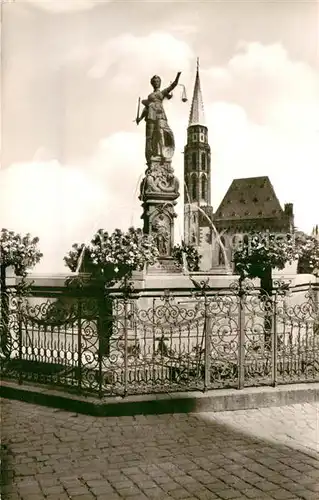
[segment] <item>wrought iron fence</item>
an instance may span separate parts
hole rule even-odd
[[[1,377],[24,382],[35,382],[101,396],[213,389],[234,387],[241,389],[246,386],[270,385],[319,380],[319,330],[318,291],[310,288],[302,301],[281,286],[276,287],[272,296],[266,295],[248,284],[236,283],[228,290],[217,293],[208,288],[207,284],[200,283],[195,291],[190,291],[182,296],[168,292],[156,297],[135,294],[128,288],[117,296],[87,297],[83,295],[42,299],[35,297],[23,297],[11,291],[2,303],[7,305],[7,311],[1,311]]]

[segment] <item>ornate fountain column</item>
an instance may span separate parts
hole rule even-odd
[[[158,270],[179,271],[172,258],[172,251],[174,244],[174,220],[176,217],[175,207],[179,193],[179,184],[178,180],[175,176],[170,161],[163,162],[154,160],[146,170],[144,179],[142,180],[140,198],[142,202],[143,211],[142,218],[144,222],[143,230],[146,234],[150,234],[155,237],[160,255],[158,264],[153,267]]]
[[[153,91],[146,100],[141,101],[144,106],[141,116],[137,113],[136,124],[145,118],[146,124],[146,131],[145,154],[147,166],[140,188],[140,194],[139,198],[142,202],[143,211],[142,218],[144,222],[144,232],[155,236],[160,256],[158,264],[152,268],[157,271],[161,270],[172,272],[181,270],[173,261],[172,254],[174,243],[174,220],[176,216],[175,207],[176,201],[179,196],[179,180],[175,177],[172,165],[172,159],[175,148],[174,135],[168,124],[162,100],[171,98],[171,92],[178,84],[180,73],[178,73],[173,83],[167,88],[160,90],[161,78],[155,75],[151,80]]]

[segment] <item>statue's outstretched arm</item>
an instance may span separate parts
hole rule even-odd
[[[178,72],[176,77],[174,81],[171,85],[166,88],[162,90],[162,92],[164,96],[168,96],[170,93],[178,84],[181,73],[182,72]]]

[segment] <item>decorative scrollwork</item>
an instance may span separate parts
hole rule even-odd
[[[240,297],[242,297],[251,293],[255,290],[255,287],[253,281],[248,278],[246,278],[243,280],[240,279],[235,281],[230,284],[229,288],[232,292]]]
[[[196,281],[193,277],[189,277],[192,282],[195,288],[195,291],[193,291],[193,294],[195,297],[204,296],[210,288],[209,283],[209,278],[205,279],[207,280]]]
[[[134,284],[133,282],[128,280],[127,276],[125,276],[121,281],[119,287],[122,293],[123,298],[126,300],[128,300],[134,291]]]
[[[277,280],[273,280],[273,286],[274,290],[277,295],[286,296],[289,294],[291,294],[291,289],[290,289],[292,281],[291,280],[275,279]]]
[[[140,198],[142,199],[151,193],[174,193],[178,194],[179,190],[179,180],[175,177],[173,169],[169,163],[162,164],[164,165],[156,164],[147,169],[145,178],[143,180],[140,187],[141,193]]]

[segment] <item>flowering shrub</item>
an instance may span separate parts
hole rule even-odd
[[[136,229],[132,227],[125,233],[118,229],[111,234],[101,229],[96,233],[91,241],[89,245],[84,245],[74,244],[71,250],[63,260],[72,272],[78,270],[80,260],[81,262],[80,270],[95,273],[103,273],[103,268],[116,268],[117,266],[124,267],[129,271],[138,270],[142,270],[146,264],[154,264],[158,257],[159,253],[154,239],[150,236],[144,234],[140,228]]]
[[[0,233],[0,264],[5,268],[10,266],[14,267],[15,273],[21,276],[26,276],[27,270],[39,262],[43,254],[39,251],[38,246],[39,238],[35,237],[33,239],[29,233],[24,236],[6,229],[2,229]]]
[[[24,236],[3,228],[0,233],[0,288],[1,292],[0,303],[0,350],[2,355],[9,356],[11,351],[9,339],[9,296],[6,287],[6,268],[10,266],[14,268],[16,275],[22,276],[22,282],[16,285],[16,291],[17,295],[24,295],[28,290],[30,285],[26,284],[25,278],[27,274],[27,270],[40,261],[42,254],[38,248],[39,238],[32,238],[29,233]]]
[[[319,241],[314,237],[300,234],[297,239],[299,251],[298,269],[298,273],[313,274],[319,275]]]
[[[172,252],[172,257],[176,260],[178,264],[182,265],[185,257],[187,265],[189,271],[199,271],[199,265],[201,257],[198,252],[197,248],[191,245],[186,245],[183,241],[181,245],[175,245]]]
[[[89,270],[92,265],[92,262],[90,258],[90,254],[88,248],[83,244],[78,244],[76,243],[72,245],[72,248],[64,258],[64,262],[71,271],[74,272],[78,269],[78,265],[82,269],[80,270],[85,272]]]
[[[285,267],[286,263],[290,263],[298,258],[299,252],[293,235],[283,235],[257,232],[246,235],[240,248],[236,248],[233,255],[233,259],[235,266],[235,272],[239,274],[242,278],[252,278],[257,277],[262,278],[272,269],[276,268],[281,270]]]

